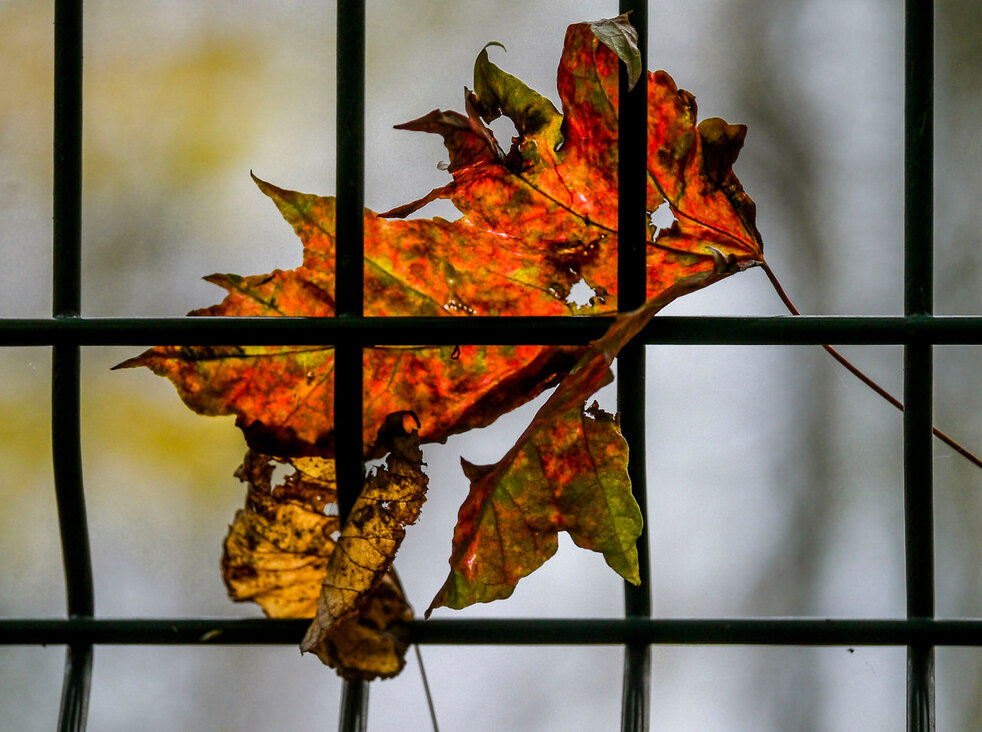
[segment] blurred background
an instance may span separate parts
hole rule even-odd
[[[88,0],[85,11],[84,314],[90,316],[174,316],[218,301],[223,293],[199,278],[212,272],[259,273],[300,264],[300,242],[249,178],[249,171],[285,188],[333,194],[335,5],[308,1]],[[649,530],[653,560],[655,613],[661,617],[777,616],[902,617],[904,612],[901,416],[814,347],[648,347]],[[699,100],[700,114],[750,126],[736,172],[756,202],[768,260],[804,313],[902,314],[903,7],[899,0],[661,0],[651,4],[650,68],[664,68]],[[245,491],[233,476],[245,446],[231,419],[204,419],[185,409],[169,383],[145,371],[108,371],[138,348],[83,349],[83,448],[98,614],[104,617],[258,615],[258,608],[229,602],[219,574],[220,543]],[[390,3],[369,0],[366,205],[380,211],[419,196],[447,180],[436,164],[447,157],[439,138],[391,129],[434,108],[460,109],[475,55],[491,39],[507,45],[493,60],[557,102],[555,73],[567,24],[616,15],[616,2],[430,0]],[[655,647],[651,679],[654,730],[902,730],[906,655],[903,648]],[[90,730],[221,730],[334,729],[341,686],[334,672],[293,648],[97,647]],[[0,0],[0,318],[50,316],[52,129],[52,10],[46,2]],[[607,730],[619,727],[622,651],[617,648],[427,647],[422,648],[443,730]],[[49,348],[0,349],[0,616],[62,617],[64,592],[49,448]],[[974,128],[982,109],[982,5],[975,0],[937,2],[936,312],[982,314],[982,139]],[[421,612],[445,578],[452,528],[467,485],[457,460],[498,461],[538,407],[535,401],[485,430],[424,450],[432,485],[420,523],[411,529],[396,563],[410,598]],[[982,615],[982,474],[939,443],[935,450],[938,615],[951,618]],[[621,584],[599,558],[562,540],[559,553],[506,601],[444,616],[615,617],[622,614]],[[50,730],[57,719],[64,648],[0,647],[0,730]],[[982,448],[979,348],[939,346],[936,350],[936,424],[976,451]],[[937,653],[938,729],[982,730],[982,649],[941,649]],[[669,314],[728,315],[783,313],[762,272],[749,271],[671,305]],[[413,654],[401,677],[371,685],[371,730],[428,729],[425,699]],[[903,355],[899,347],[848,347],[845,354],[899,395]],[[419,213],[456,217],[442,201]],[[614,408],[609,387],[600,401]]]

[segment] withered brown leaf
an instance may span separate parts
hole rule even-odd
[[[314,618],[301,649],[312,652],[346,679],[389,678],[402,669],[407,648],[405,625],[414,617],[391,564],[406,529],[418,516],[427,486],[414,416],[398,412],[385,421],[376,443],[389,451],[385,466],[370,475],[343,528],[337,516],[324,512],[337,501],[334,460],[322,458],[279,459],[249,450],[236,475],[249,485],[245,508],[238,511],[225,542],[221,570],[231,597],[238,601],[254,600],[270,618]],[[291,466],[295,471],[274,486],[272,477],[277,463]]]
[[[409,413],[394,413],[386,420],[375,442],[389,448],[385,466],[379,468],[369,476],[343,527],[335,550],[329,558],[315,618],[301,645],[303,651],[315,650],[330,633],[362,610],[368,593],[380,585],[405,535],[405,526],[416,523],[428,484],[428,478],[422,471],[422,453],[419,447],[419,431],[411,426]]]

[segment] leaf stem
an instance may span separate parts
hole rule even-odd
[[[418,662],[427,703],[432,724],[433,732],[439,732],[435,708],[422,657],[418,644],[414,644],[414,650]]]
[[[833,347],[823,343],[822,347],[839,363],[866,385],[893,406],[902,412],[905,408],[903,403],[888,392],[843,356]],[[978,467],[982,468],[982,460],[948,435],[939,429],[932,426],[932,432],[940,440]],[[792,315],[797,316],[801,314],[790,299],[773,272],[766,262],[761,262],[761,266],[780,299]]]

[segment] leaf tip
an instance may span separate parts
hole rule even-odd
[[[474,464],[462,457],[460,459],[462,469],[465,475],[474,484],[482,479],[488,474],[494,470],[495,466],[491,465],[478,465]]]
[[[253,171],[250,168],[250,176],[260,190],[269,197],[275,199],[277,193],[281,192],[281,189],[255,175]]]
[[[147,356],[147,351],[142,354],[125,360],[111,367],[111,370],[117,370],[141,367],[145,365],[145,361]]]
[[[632,90],[640,79],[643,69],[641,54],[638,43],[638,33],[631,23],[627,12],[614,18],[590,22],[590,27],[595,36],[624,62],[628,70],[629,90]]]
[[[496,46],[502,48],[507,53],[507,48],[503,43],[496,41],[491,41],[487,43],[482,49],[482,53],[486,55],[486,52],[489,47]]]

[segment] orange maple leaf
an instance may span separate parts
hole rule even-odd
[[[569,27],[558,75],[562,114],[549,101],[491,63],[485,48],[475,64],[475,91],[466,93],[467,116],[438,110],[400,127],[441,133],[450,152],[451,183],[385,215],[403,216],[436,197],[449,198],[463,214],[454,223],[440,219],[390,220],[365,210],[365,314],[369,316],[566,315],[616,312],[617,120],[617,55],[596,37],[591,23]],[[647,264],[648,297],[657,297],[685,277],[713,271],[720,254],[733,264],[720,277],[762,261],[760,236],[754,225],[754,206],[731,170],[745,136],[745,127],[709,118],[696,127],[694,99],[662,71],[647,74],[649,107],[648,208],[653,212],[666,200],[677,219],[670,229],[650,230]],[[202,414],[235,414],[252,448],[275,455],[331,454],[333,438],[333,350],[330,346],[280,347],[155,347],[119,367],[146,366],[172,380],[187,405]],[[364,441],[367,450],[386,415],[408,408],[421,416],[423,442],[443,441],[452,434],[483,426],[550,387],[574,364],[582,348],[515,346],[465,350],[461,359],[450,359],[452,348],[386,348],[365,350]],[[229,291],[222,304],[191,312],[195,315],[330,316],[334,315],[335,199],[285,190],[256,179],[304,242],[303,264],[297,269],[253,276],[215,275],[205,278]],[[514,121],[518,134],[503,154],[485,121],[502,114]],[[582,280],[596,293],[587,307],[567,301],[571,288]]]
[[[623,465],[626,449],[613,417],[582,408],[593,391],[608,380],[610,359],[656,311],[682,294],[764,261],[754,206],[732,171],[747,128],[710,118],[697,125],[695,100],[662,71],[641,75],[648,97],[647,206],[650,214],[667,202],[676,220],[670,228],[647,230],[647,305],[617,321],[608,335],[589,347],[521,346],[467,347],[454,359],[451,348],[371,348],[364,351],[364,454],[375,457],[373,438],[388,414],[411,409],[421,420],[420,440],[431,442],[489,423],[567,377],[502,463],[485,468],[467,467],[472,486],[456,531],[450,578],[434,604],[455,606],[509,595],[516,582],[554,552],[556,530],[570,530],[578,544],[602,551],[615,571],[636,580],[636,555],[631,552],[641,523]],[[465,113],[436,110],[400,128],[441,134],[449,152],[452,181],[418,200],[379,215],[365,210],[365,316],[553,316],[616,313],[617,251],[618,55],[633,63],[630,28],[623,18],[569,26],[557,76],[562,110],[490,61],[486,47],[475,63],[474,90],[465,93]],[[167,346],[153,348],[119,366],[146,366],[172,380],[186,404],[202,414],[234,414],[252,449],[279,457],[333,455],[333,347],[312,345],[303,347]],[[334,316],[335,200],[286,190],[255,179],[302,239],[305,254],[300,268],[257,276],[215,275],[206,278],[229,292],[222,303],[191,315]],[[516,466],[539,466],[543,479],[522,497],[535,510],[515,509],[518,524],[533,516],[532,548],[519,550],[519,561],[489,543],[481,521],[514,497]],[[449,198],[461,213],[460,219],[401,219],[435,198]],[[517,132],[506,153],[486,123],[502,115],[513,121]],[[619,507],[606,521],[583,515],[594,510],[588,496],[599,490]],[[594,292],[586,306],[575,305],[568,296],[579,282]],[[575,466],[601,453],[591,477]]]

